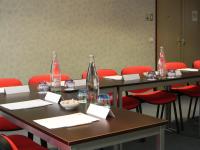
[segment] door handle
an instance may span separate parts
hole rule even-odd
[[[179,47],[185,46],[186,44],[186,42],[184,38],[178,38],[177,42]]]

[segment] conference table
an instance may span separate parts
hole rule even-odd
[[[19,126],[49,142],[57,147],[62,150],[66,150],[70,149],[75,150],[81,149],[82,150],[96,149],[108,146],[120,144],[126,142],[151,136],[155,135],[157,137],[157,141],[156,148],[159,150],[164,150],[164,131],[167,121],[125,110],[121,109],[122,107],[122,98],[123,92],[129,90],[164,86],[168,87],[174,84],[179,83],[198,82],[200,79],[200,72],[186,72],[188,71],[182,73],[182,76],[171,79],[148,80],[142,75],[140,79],[128,81],[120,80],[100,79],[100,87],[101,91],[113,92],[115,99],[115,106],[117,106],[117,96],[119,100],[120,108],[114,107],[111,109],[115,115],[115,118],[109,117],[106,119],[100,119],[99,121],[84,125],[73,127],[66,127],[54,129],[49,129],[40,125],[33,121],[39,119],[52,117],[81,112],[85,113],[85,106],[80,104],[79,108],[73,111],[68,111],[64,109],[58,104],[54,104],[42,107],[27,109],[14,110],[9,110],[0,106],[0,110],[2,111],[4,116]],[[33,89],[30,93],[24,93],[8,95],[0,95],[0,104],[23,101],[31,100],[39,98],[41,99],[45,98],[39,94]],[[67,99],[73,97],[73,93],[66,93],[62,92],[62,96]]]
[[[85,150],[96,149],[108,146],[119,145],[122,143],[151,136],[156,136],[155,149],[160,150],[164,150],[164,133],[165,125],[167,121],[129,111],[116,108],[111,109],[115,116],[116,117],[108,117],[105,119],[100,119],[97,121],[87,124],[78,126],[70,127],[64,127],[60,128],[52,129],[47,128],[36,123],[34,120],[65,115],[81,112],[85,113],[86,109],[86,104],[81,104],[77,109],[69,111],[64,109],[60,104],[54,103],[54,104],[46,106],[34,108],[14,110],[10,110],[1,106],[0,105],[0,109],[5,117],[19,126],[23,128],[37,136],[47,141],[61,150]],[[25,101],[37,99],[41,99],[45,98],[32,89],[30,93],[23,93],[7,95],[3,94],[0,95],[0,104],[4,104],[8,103]],[[62,97],[69,98],[75,93],[62,93]],[[116,149],[122,149],[122,146],[115,146]]]

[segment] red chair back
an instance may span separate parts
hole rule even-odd
[[[173,70],[180,69],[187,68],[187,65],[185,63],[181,62],[167,62],[166,65],[166,69],[169,70]]]
[[[193,63],[193,67],[197,69],[200,69],[200,60],[195,60]]]
[[[130,67],[126,67],[122,69],[121,73],[122,75],[131,74],[141,74],[145,72],[149,72],[153,70],[151,66],[128,66]]]
[[[111,69],[99,69],[98,71],[97,69],[97,74],[99,78],[104,78],[102,77],[109,76],[118,75],[118,74],[115,70]],[[87,75],[87,71],[86,71],[82,73],[82,79],[86,79]]]
[[[130,67],[126,67],[121,70],[121,75],[134,74],[141,74],[145,72],[149,72],[153,70],[151,66],[128,66]],[[141,93],[151,90],[150,88],[144,88],[146,89],[132,90],[128,92],[138,93]]]
[[[87,77],[87,71],[84,71],[82,74],[82,79],[86,79]]]
[[[33,76],[29,79],[28,84],[30,85],[39,84],[41,82],[45,81],[46,82],[50,82],[51,78],[50,80],[50,74],[42,74],[40,75]],[[70,76],[66,74],[62,74],[61,77],[61,81],[69,80],[70,78]]]
[[[185,63],[181,62],[167,62],[166,65],[166,69],[169,70],[173,70],[187,68],[187,65]],[[171,86],[173,87],[171,88],[175,88],[185,86],[184,84],[176,84]]]
[[[19,80],[15,78],[0,78],[0,87],[4,87],[17,86],[21,86],[22,84],[23,83]]]
[[[112,69],[100,69],[96,71],[98,72],[97,73],[100,79],[101,78],[102,78],[106,76],[111,76],[119,74],[114,70]]]

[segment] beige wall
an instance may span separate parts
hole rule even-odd
[[[155,52],[155,44],[152,38],[154,39],[155,29],[155,21],[145,21],[145,17],[147,13],[154,13],[155,9],[155,0],[0,0],[0,59],[0,77],[15,77],[19,78],[26,84],[29,77],[36,74],[43,73],[49,73],[53,49],[57,51],[61,65],[62,72],[67,73],[73,78],[80,78],[82,71],[87,70],[88,62],[88,55],[91,53],[95,55],[97,68],[111,68],[115,69],[120,73],[121,68],[130,65],[150,65],[154,66]]]

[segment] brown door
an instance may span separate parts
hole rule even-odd
[[[167,61],[182,61],[186,63],[187,65],[191,66],[192,62],[196,59],[200,58],[200,46],[199,42],[200,36],[200,28],[198,15],[200,6],[200,1],[198,0],[157,0],[157,45],[158,51],[159,53],[159,48],[160,46],[164,46],[165,50],[166,58]],[[193,17],[192,19],[192,15],[193,13]]]
[[[191,66],[193,61],[196,59],[200,59],[200,19],[199,14],[200,16],[200,0],[184,0],[183,6],[184,4],[184,9],[183,13],[184,17],[183,24],[184,22],[183,30],[183,34],[185,42],[185,44],[183,48],[183,61],[187,64]]]

